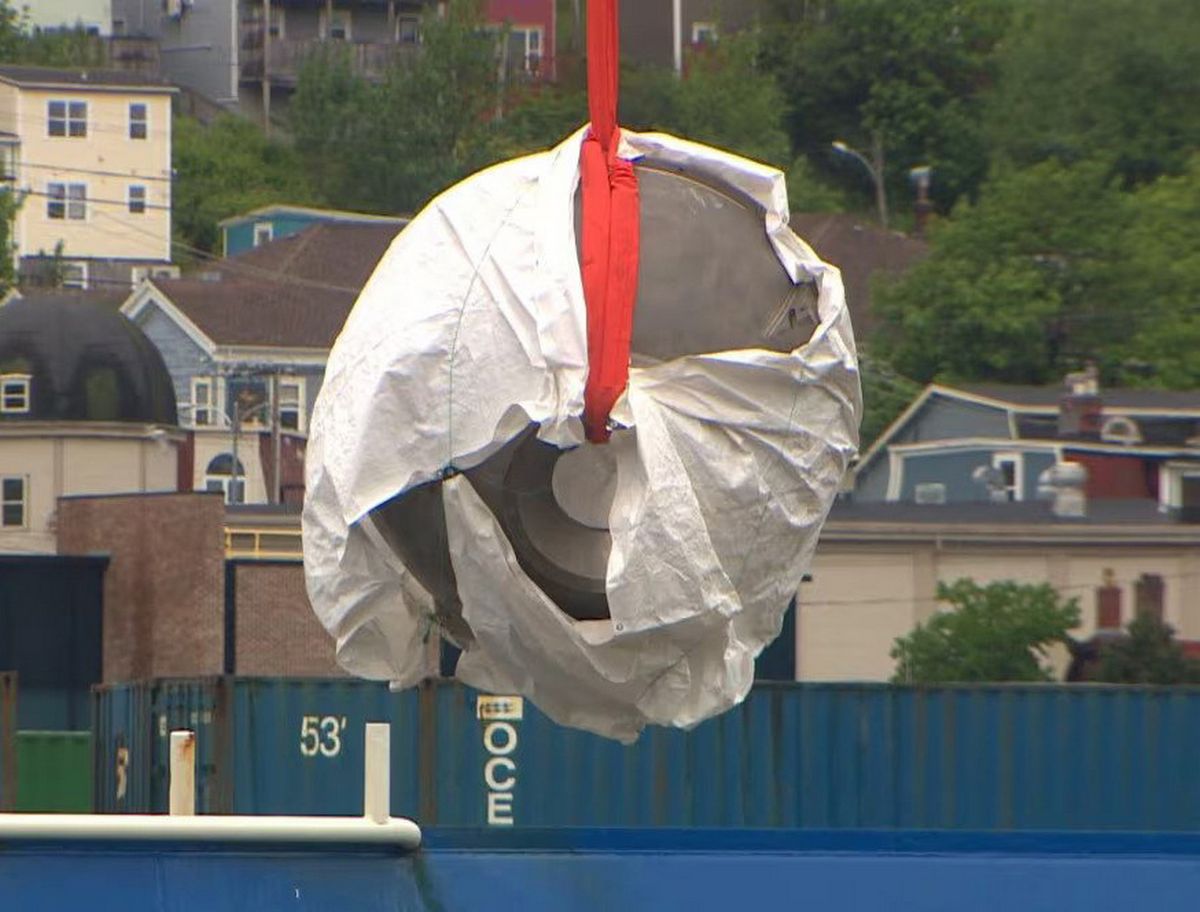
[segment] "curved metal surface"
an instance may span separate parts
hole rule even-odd
[[[766,234],[760,208],[748,197],[711,174],[683,173],[645,159],[636,165],[640,197],[640,259],[632,345],[634,363],[651,363],[704,352],[757,348],[788,352],[806,342],[816,324],[816,293],[812,284],[794,285],[780,264]],[[524,572],[566,613],[579,621],[608,618],[605,579],[611,540],[606,528],[594,518],[606,515],[612,486],[561,500],[555,494],[556,466],[564,451],[536,439],[534,424],[481,465],[464,472],[501,525]],[[433,597],[449,638],[466,647],[472,638],[462,615],[454,573],[446,543],[445,519],[438,482],[402,494],[372,512],[373,521],[387,542]],[[576,194],[576,235],[579,240],[581,208]],[[586,505],[587,495],[598,502]]]

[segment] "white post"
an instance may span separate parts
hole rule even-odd
[[[170,732],[169,804],[169,814],[173,816],[195,816],[195,733],[184,730],[177,730]]]
[[[673,24],[673,49],[674,69],[677,76],[681,76],[683,67],[682,48],[682,0],[673,0],[672,6]]]
[[[381,824],[388,823],[390,816],[390,725],[386,723],[366,723],[365,730],[364,796],[364,817],[374,823]]]

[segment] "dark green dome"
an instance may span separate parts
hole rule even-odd
[[[109,307],[77,300],[66,294],[33,294],[0,306],[0,377],[29,376],[28,411],[0,411],[0,421],[25,420],[108,421],[173,425],[177,423],[174,386],[160,353],[136,325]]]

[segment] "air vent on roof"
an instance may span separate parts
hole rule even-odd
[[[914,499],[917,504],[944,504],[946,501],[946,488],[944,483],[920,483],[915,486],[914,493]]]
[[[214,283],[222,281],[222,273],[215,270],[209,270],[198,273],[197,277],[200,281]]]

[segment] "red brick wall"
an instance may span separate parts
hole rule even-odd
[[[224,504],[219,494],[179,493],[175,494],[64,498],[59,501],[57,527],[60,554],[106,553],[111,556],[104,589],[103,681],[114,682],[156,676],[188,676],[220,673],[223,667],[224,619]]]
[[[311,608],[305,589],[303,566],[299,561],[291,564],[240,562],[235,565],[236,607],[236,672],[243,675],[282,676],[339,676],[343,674],[334,660],[334,642],[321,625]]]

